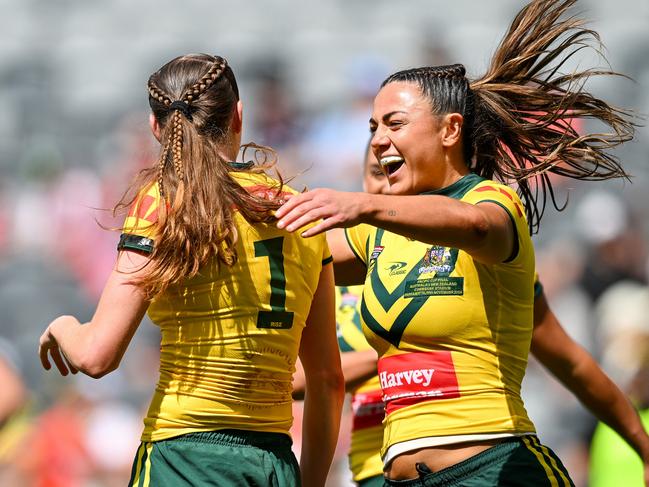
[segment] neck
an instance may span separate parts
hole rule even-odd
[[[452,154],[447,154],[445,158],[444,171],[441,175],[439,188],[443,188],[449,186],[457,181],[471,172],[467,165],[462,158]]]

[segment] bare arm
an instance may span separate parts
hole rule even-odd
[[[636,411],[626,396],[607,376],[588,352],[570,338],[548,306],[545,296],[541,294],[535,301],[534,310],[534,327],[531,350],[535,357],[577,397],[597,418],[605,423],[622,436],[644,461],[645,483],[649,486],[649,438]]]
[[[347,352],[341,353],[341,363],[345,386],[345,391],[350,392],[361,384],[377,374],[377,356],[375,350],[366,350],[357,352]],[[305,383],[305,379],[304,370],[300,361],[298,361],[293,379],[293,399],[300,400],[304,399]]]
[[[47,370],[51,369],[50,355],[62,375],[67,375],[69,369],[74,373],[78,370],[94,378],[98,378],[116,369],[148,307],[149,303],[137,287],[128,282],[138,275],[138,271],[149,258],[132,251],[124,251],[119,254],[117,263],[106,284],[94,315],[90,322],[83,325],[73,316],[61,316],[51,323],[41,337],[40,342],[39,353],[42,365]]]
[[[337,441],[344,393],[344,387],[335,329],[333,270],[331,265],[325,265],[322,270],[305,329],[302,336],[299,356],[305,373],[305,398],[303,422],[303,440],[300,464],[303,485],[316,487],[324,486],[333,457]]]
[[[494,203],[469,204],[444,196],[434,195],[401,196],[343,192],[326,189],[318,189],[293,196],[277,211],[278,227],[294,231],[309,223],[323,220],[301,234],[306,237],[334,228],[354,226],[359,223],[367,223],[422,242],[463,249],[479,261],[487,264],[503,262],[510,256],[514,245],[514,228],[506,211]]]

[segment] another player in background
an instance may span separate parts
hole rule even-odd
[[[538,278],[535,283],[534,324],[531,345],[531,353],[559,380],[600,420],[621,436],[643,461],[645,471],[649,473],[649,464],[646,451],[649,446],[649,439],[638,414],[625,394],[611,381],[591,355],[567,334],[549,307]],[[349,462],[354,481],[361,487],[377,487],[383,485],[383,466],[380,455],[383,437],[384,404],[376,367],[377,355],[364,337],[361,322],[360,308],[363,285],[351,286],[338,286],[336,294],[338,339],[346,390],[352,394],[352,429]],[[369,146],[365,156],[363,175],[363,191],[373,194],[389,194],[389,184],[386,176]],[[294,378],[294,397],[301,398],[304,392],[304,371],[299,365]]]
[[[175,58],[149,77],[150,128],[162,147],[159,162],[139,175],[132,199],[125,196],[119,206],[132,208],[124,224],[116,267],[108,280],[92,320],[83,327],[75,317],[63,316],[50,323],[40,340],[40,355],[44,368],[50,369],[50,356],[62,374],[78,370],[97,378],[115,369],[146,311],[161,330],[160,378],[148,412],[141,443],[134,461],[130,485],[180,486],[187,485],[256,485],[298,486],[323,486],[336,447],[343,393],[343,382],[335,333],[333,272],[326,238],[306,239],[275,228],[273,212],[290,190],[264,172],[272,165],[235,161],[241,148],[242,106],[234,74],[225,59],[216,56],[193,54]],[[306,399],[300,467],[291,450],[289,431],[292,421],[291,379],[298,352],[306,373]]]
[[[371,120],[372,148],[389,178],[390,196],[315,190],[292,197],[277,213],[279,227],[294,231],[317,220],[315,227],[300,231],[307,237],[337,227],[345,227],[344,237],[332,231],[330,241],[336,264],[336,280],[350,285],[365,281],[360,311],[366,337],[379,354],[378,371],[386,407],[382,454],[387,486],[434,486],[460,482],[464,487],[499,485],[574,485],[558,457],[539,441],[519,395],[533,332],[535,263],[530,233],[540,225],[545,194],[553,195],[549,172],[588,181],[628,176],[608,150],[634,137],[628,115],[585,91],[583,82],[594,74],[614,74],[604,70],[587,70],[561,74],[560,67],[588,41],[598,37],[575,16],[563,16],[575,0],[535,0],[519,12],[493,57],[488,72],[474,83],[467,79],[462,65],[413,68],[388,76],[376,97]],[[576,117],[594,118],[612,128],[609,134],[577,134],[567,121]],[[405,274],[395,273],[395,265],[402,263]],[[515,182],[520,196],[504,182]],[[649,458],[647,446],[642,446],[643,458]]]

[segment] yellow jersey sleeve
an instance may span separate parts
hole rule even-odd
[[[515,191],[508,186],[491,181],[483,181],[465,195],[462,201],[472,204],[491,203],[495,203],[507,212],[514,226],[516,234],[512,253],[505,263],[514,261],[519,255],[521,235],[529,233],[528,225],[523,205]]]
[[[345,236],[349,246],[358,259],[365,265],[367,265],[369,256],[368,257],[369,241],[374,227],[366,224],[361,224],[354,227],[348,228],[345,229]]]
[[[136,198],[129,211],[122,228],[122,232],[118,246],[118,250],[136,250],[147,253],[153,252],[155,238],[157,230],[156,225],[158,218],[158,212],[160,201],[160,196],[157,184],[153,184],[145,191],[143,190]]]

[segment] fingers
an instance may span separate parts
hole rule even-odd
[[[295,231],[311,223],[316,222],[322,218],[324,218],[328,215],[320,208],[308,211],[303,215],[298,217],[288,224],[286,225],[285,229],[290,232]]]
[[[69,370],[73,375],[78,373],[78,369],[74,366],[72,364],[65,354],[61,351],[61,353]]]
[[[39,354],[40,360],[42,365],[45,370],[49,370],[51,369],[51,365],[49,361],[48,352],[48,348],[42,345],[44,344],[40,344],[39,347]]]
[[[310,200],[312,197],[312,193],[303,193],[295,195],[290,196],[284,204],[276,211],[275,215],[277,218],[279,220],[289,213],[295,208],[304,202]]]
[[[307,200],[308,201],[299,202],[297,205],[293,204],[291,209],[284,213],[284,216],[278,221],[277,226],[280,229],[285,229],[290,232],[294,231],[303,226],[322,217],[322,213],[315,214],[314,210],[318,207],[313,201]],[[280,210],[286,207],[282,206]],[[292,201],[288,203],[293,203],[293,199]]]
[[[315,225],[305,231],[301,233],[301,236],[305,238],[311,237],[322,233],[335,227],[331,219],[326,219]]]
[[[50,348],[50,354],[54,362],[60,373],[64,376],[68,375],[69,371],[58,347],[59,346],[57,346]]]

